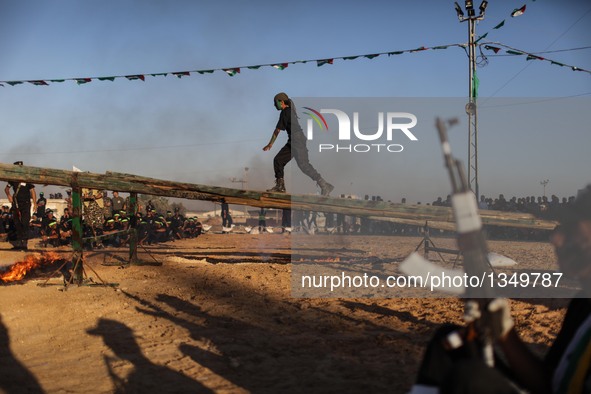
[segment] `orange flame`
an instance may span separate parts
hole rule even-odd
[[[50,265],[61,258],[61,256],[53,252],[46,252],[41,254],[33,254],[25,256],[24,260],[16,263],[11,266],[5,271],[0,273],[0,282],[11,282],[23,279],[31,270],[44,266]]]

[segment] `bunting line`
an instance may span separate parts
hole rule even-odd
[[[537,54],[525,51],[515,48],[509,46],[501,43],[495,42],[487,42],[480,44],[480,47],[484,47],[484,49],[493,51],[496,54],[500,52],[503,47],[504,51],[507,55],[518,56],[526,56],[525,60],[527,61],[534,60],[545,61],[558,66],[571,68],[572,71],[578,71],[587,73],[591,75],[591,71],[586,69],[564,63],[537,55]]]
[[[493,30],[497,30],[505,26],[507,19],[503,19],[503,20],[495,25],[495,26],[485,33],[481,35],[477,38],[475,42],[477,43],[483,39]],[[515,18],[521,16],[525,13],[527,6],[527,4],[525,4],[520,7],[513,10],[509,15],[510,19]],[[531,2],[535,2],[537,0],[530,0]]]
[[[122,75],[87,77],[76,77],[56,79],[32,80],[0,80],[0,86],[8,85],[13,86],[24,84],[32,84],[38,86],[48,86],[55,83],[62,83],[68,81],[72,81],[79,85],[87,84],[93,81],[114,81],[117,79],[126,79],[130,81],[146,81],[146,76],[157,77],[164,77],[171,75],[178,77],[179,79],[197,74],[203,75],[221,71],[232,77],[238,74],[244,69],[257,70],[263,67],[271,67],[278,70],[285,70],[290,65],[298,64],[315,63],[319,67],[326,65],[333,65],[335,60],[346,60],[373,59],[383,55],[392,56],[408,53],[413,53],[431,50],[436,50],[447,49],[451,47],[465,47],[465,44],[449,44],[430,47],[421,46],[417,48],[385,52],[358,55],[327,58],[263,64],[235,67],[227,67],[207,69],[182,71],[154,73]]]

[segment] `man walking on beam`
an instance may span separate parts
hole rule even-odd
[[[274,143],[280,131],[285,130],[288,135],[288,141],[281,149],[274,158],[275,186],[267,191],[270,192],[285,192],[284,172],[284,168],[291,159],[295,158],[296,162],[301,171],[315,181],[321,190],[321,195],[328,196],[335,187],[324,180],[321,176],[309,162],[308,151],[306,145],[306,138],[301,127],[298,122],[297,114],[292,100],[288,97],[286,93],[280,92],[274,98],[274,104],[276,109],[281,111],[279,119],[270,141],[262,150],[266,151],[270,150]],[[294,116],[292,119],[292,111]]]

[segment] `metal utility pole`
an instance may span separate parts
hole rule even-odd
[[[488,1],[483,0],[479,8],[479,15],[476,16],[472,0],[465,0],[465,8],[468,15],[467,18],[457,2],[455,2],[455,9],[460,22],[468,21],[468,39],[469,75],[469,101],[466,105],[465,109],[468,116],[468,131],[469,135],[468,142],[468,155],[469,159],[468,168],[468,180],[470,189],[479,197],[478,170],[478,131],[477,108],[477,92],[478,88],[476,74],[476,57],[475,53],[476,43],[476,37],[475,26],[477,21],[483,20]]]
[[[229,180],[233,183],[241,183],[241,188],[242,190],[246,190],[246,186],[248,182],[248,176],[247,178],[249,168],[248,167],[244,167],[244,172],[243,177],[242,179],[238,179],[234,177]],[[244,210],[245,218],[249,217],[248,216],[247,208],[245,205]]]
[[[245,166],[244,171],[243,177],[242,179],[238,179],[234,177],[229,180],[233,183],[241,183],[241,186],[242,190],[245,190],[245,186],[248,184],[247,175],[249,168]]]
[[[546,197],[546,187],[549,182],[549,181],[547,178],[546,180],[540,181],[540,183],[543,187],[543,196]]]

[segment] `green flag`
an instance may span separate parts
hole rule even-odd
[[[478,38],[475,42],[475,43],[479,43],[478,42],[486,37],[487,37],[488,33],[488,32]]]
[[[505,20],[503,20],[503,21],[499,23],[499,24],[492,28],[495,29],[499,29],[504,26],[505,22]]]

